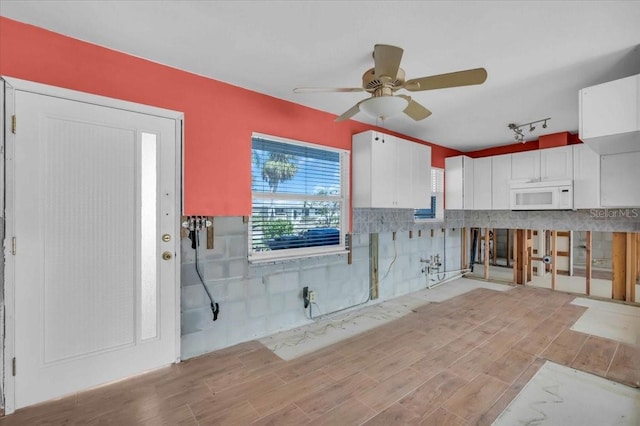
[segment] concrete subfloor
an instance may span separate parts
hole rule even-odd
[[[640,425],[640,390],[628,387],[618,383],[564,366],[547,361],[495,421],[493,426],[534,425],[554,425],[563,426],[570,425],[593,426],[606,425],[635,426]]]

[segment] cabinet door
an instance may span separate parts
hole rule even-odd
[[[463,164],[463,156],[445,158],[445,208],[452,210],[461,210],[464,208],[463,201],[463,187],[464,183]]]
[[[412,208],[423,208],[427,209],[431,207],[431,147],[421,144],[411,143],[413,152],[412,157]]]
[[[473,210],[492,210],[492,162],[491,157],[486,157],[484,158],[478,158],[473,160]]]
[[[533,151],[521,152],[512,154],[512,167],[511,172],[512,180],[524,180],[522,179],[537,181],[540,179],[540,151],[535,150]]]
[[[601,155],[601,203],[602,207],[636,207],[640,206],[640,191],[637,186],[640,181],[640,152],[606,155]]]
[[[584,144],[573,145],[574,193],[574,209],[584,209],[600,207],[600,155]]]
[[[395,207],[396,176],[397,166],[395,138],[388,135],[382,135],[376,140],[372,140],[372,161],[371,165],[372,169],[372,182],[371,207],[386,208],[390,208]]]
[[[635,131],[639,129],[638,117],[640,117],[638,92],[639,76],[635,75],[582,89],[580,93],[580,139],[588,139]]]
[[[573,146],[564,146],[562,147],[544,149],[540,151],[541,169],[541,181],[547,181],[569,179],[573,178]]]
[[[474,195],[473,191],[474,187],[473,183],[474,181],[474,166],[473,159],[469,157],[463,156],[463,173],[464,177],[463,182],[463,205],[465,210],[470,210],[474,208]]]
[[[511,154],[507,154],[492,157],[492,209],[497,210],[507,210],[510,208],[509,203],[509,197],[511,174]]]
[[[393,206],[397,208],[413,208],[413,195],[412,186],[413,174],[412,172],[414,148],[415,143],[403,140],[398,138],[394,138],[396,163],[395,180],[396,184],[395,189],[395,198]],[[388,174],[386,178],[393,181],[394,179],[392,174]]]

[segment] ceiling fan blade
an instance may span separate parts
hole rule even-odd
[[[352,117],[358,113],[360,111],[359,106],[362,101],[360,102],[359,102],[341,115],[336,118],[334,122],[340,122],[348,119]]]
[[[402,111],[407,115],[413,119],[417,121],[422,120],[430,116],[432,112],[417,102],[412,100],[410,96],[402,95],[397,95],[405,99],[409,102],[407,107]]]
[[[482,84],[487,79],[487,71],[483,68],[477,68],[468,70],[461,71],[431,76],[408,80],[405,84],[404,88],[409,91],[421,91],[455,87]]]
[[[295,93],[312,93],[333,92],[361,92],[365,90],[362,88],[333,88],[311,87],[303,87],[301,88],[294,88],[293,91]]]
[[[403,53],[403,49],[398,47],[380,44],[376,44],[374,47],[374,53],[375,73],[376,77],[387,76],[392,79],[396,78]]]

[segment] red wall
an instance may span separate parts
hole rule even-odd
[[[468,156],[472,158],[478,158],[496,155],[506,154],[533,150],[542,149],[540,146],[539,140],[535,140],[524,143],[518,143],[502,146],[484,149],[465,153]],[[571,134],[569,133],[567,137],[567,145],[582,143],[577,134]]]
[[[250,215],[251,207],[251,145],[250,138],[252,131],[350,150],[352,134],[377,128],[353,121],[334,123],[335,115],[299,105],[118,52],[15,21],[0,17],[0,74],[66,88],[185,112],[184,169],[184,183],[185,215],[229,216]],[[444,158],[460,154],[460,152],[412,138],[408,139],[432,146],[432,164],[436,167],[444,167]]]

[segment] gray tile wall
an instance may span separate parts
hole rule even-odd
[[[369,233],[379,233],[379,299],[375,303],[402,295],[425,287],[428,279],[421,271],[425,265],[419,260],[440,253],[447,270],[459,269],[460,265],[460,227],[516,228],[640,232],[640,209],[605,209],[572,211],[472,211],[450,210],[445,212],[444,220],[415,222],[412,209],[353,209],[353,264],[347,265],[347,254],[317,257],[255,265],[247,262],[248,229],[241,217],[221,217],[215,219],[215,248],[207,251],[202,245],[200,263],[205,282],[221,308],[219,320],[212,323],[208,300],[195,270],[195,256],[188,239],[182,240],[182,359],[310,323],[302,306],[301,291],[305,285],[317,292],[319,309],[323,313],[333,312],[367,300],[369,289]]]
[[[514,229],[524,228],[529,229],[541,229],[558,230],[624,232],[640,232],[640,208],[631,209],[596,209],[572,211],[545,211],[475,210],[457,211],[458,213],[463,212],[465,226],[472,227],[507,228]]]
[[[355,233],[353,239],[353,262],[349,266],[346,254],[308,258],[257,265],[247,263],[248,229],[241,217],[216,217],[214,221],[214,250],[205,250],[204,241],[199,251],[201,270],[207,286],[221,309],[219,319],[213,323],[208,299],[195,270],[195,253],[188,238],[182,240],[181,303],[181,338],[182,358],[185,359],[241,342],[266,336],[282,330],[294,328],[310,322],[305,313],[301,297],[302,287],[307,286],[316,291],[320,313],[329,313],[366,301],[369,293],[369,232]],[[390,232],[376,230],[379,234],[379,299],[369,304],[399,296],[426,286],[426,277],[421,271],[424,265],[419,260],[437,254],[444,258],[446,245],[448,269],[459,269],[460,230],[443,230],[440,221],[432,237],[427,225],[419,225],[415,230],[425,227],[420,238],[415,231],[410,239],[408,229],[383,228],[397,230],[395,242]],[[397,224],[406,219],[401,213],[390,214],[381,213],[385,220]],[[460,215],[453,215],[451,220],[461,221]]]

